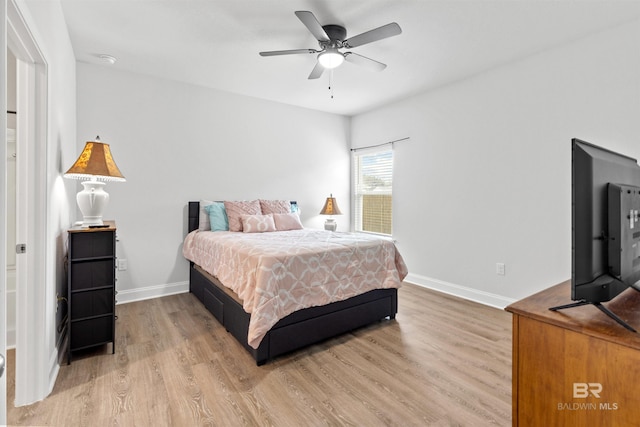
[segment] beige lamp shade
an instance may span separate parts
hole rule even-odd
[[[342,214],[338,207],[336,200],[331,194],[326,200],[324,206],[319,214],[324,215],[340,215]]]
[[[118,168],[114,161],[108,144],[97,141],[88,141],[79,157],[70,169],[64,174],[65,178],[80,179],[90,179],[108,181],[127,181]]]

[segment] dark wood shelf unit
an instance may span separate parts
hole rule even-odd
[[[88,228],[74,227],[68,231],[68,306],[69,304],[67,363],[71,363],[71,354],[75,351],[111,343],[112,347],[112,353],[115,353],[115,325],[116,279],[115,275],[116,263],[116,226],[114,221],[104,221],[108,227],[102,228]]]

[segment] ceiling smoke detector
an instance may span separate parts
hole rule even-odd
[[[107,63],[111,65],[115,64],[117,60],[117,58],[111,55],[105,54],[99,54],[98,57],[101,61]]]

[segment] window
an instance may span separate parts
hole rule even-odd
[[[353,151],[353,178],[354,198],[353,202],[355,231],[378,233],[388,235],[392,235],[392,192],[393,152],[392,148],[380,148],[373,150],[361,150]]]

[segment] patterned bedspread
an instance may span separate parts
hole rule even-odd
[[[256,349],[265,335],[278,321],[297,310],[347,299],[374,289],[387,288],[398,288],[408,271],[402,258],[392,241],[374,236],[363,234],[304,229],[263,233],[217,232],[197,231],[191,232],[184,241],[183,256],[218,278],[225,286],[232,289],[242,301],[244,310],[251,314],[248,336],[248,344]]]

